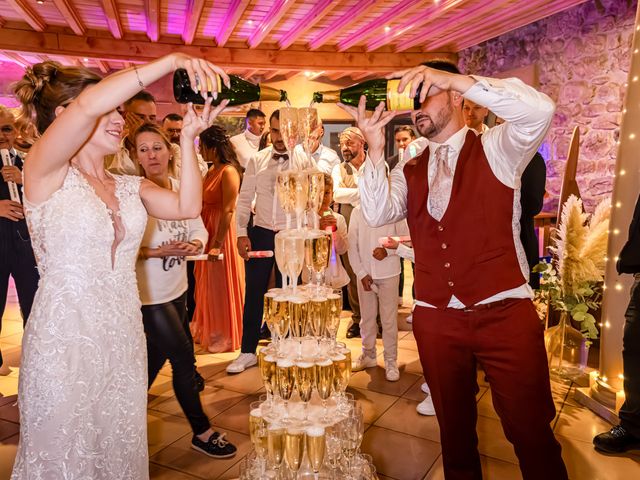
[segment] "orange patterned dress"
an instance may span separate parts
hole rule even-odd
[[[196,281],[195,296],[196,306],[191,326],[194,340],[212,353],[234,351],[240,347],[242,335],[242,317],[244,301],[244,262],[238,254],[235,217],[235,213],[221,247],[225,258],[221,261],[209,262],[197,262],[194,271]],[[226,166],[222,168],[209,170],[204,180],[203,191],[203,207],[201,216],[209,234],[209,241],[206,251],[210,250],[216,237],[218,225],[222,214],[223,203],[222,180],[224,170],[234,166]]]

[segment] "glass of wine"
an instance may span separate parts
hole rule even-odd
[[[284,454],[285,462],[290,471],[294,473],[295,477],[293,478],[297,478],[297,474],[301,466],[304,453],[305,441],[305,434],[304,430],[297,428],[291,428],[291,427],[286,430],[285,437],[285,450]]]
[[[316,108],[307,108],[298,108],[298,120],[299,134],[302,145],[310,163],[315,164],[311,154],[311,137],[319,128],[318,112]]]
[[[352,371],[351,358],[350,350],[346,349],[348,351],[342,352],[336,352],[332,355],[331,359],[333,363],[335,371],[334,374],[334,383],[333,387],[338,397],[337,403],[340,410],[344,411],[344,404],[345,406],[344,396],[350,380]]]
[[[274,381],[277,358],[273,351],[268,346],[260,350],[258,358],[260,372],[267,394],[267,404],[271,406],[272,402]]]
[[[298,279],[302,271],[305,256],[304,249],[304,237],[301,232],[289,232],[289,234],[285,236],[284,241],[285,268],[287,275],[291,280],[293,286],[292,291],[294,296],[296,296]],[[283,232],[278,232],[278,235]]]
[[[336,340],[337,334],[340,324],[342,308],[342,289],[334,289],[328,296],[327,298],[329,302],[328,313],[326,324],[326,329],[335,349],[336,346]]]
[[[294,362],[288,358],[281,358],[277,360],[276,367],[277,390],[280,397],[283,401],[285,410],[283,422],[288,423],[289,418],[288,403],[292,395],[294,389],[295,381],[294,368],[295,370]]]
[[[275,327],[273,311],[273,302],[274,298],[278,296],[282,293],[281,289],[277,288],[273,288],[268,291],[264,296],[263,319],[263,324],[266,323],[269,330],[273,334],[274,344],[274,348],[278,349],[277,348],[278,344],[277,332],[275,331]]]
[[[293,205],[291,201],[289,180],[290,171],[284,171],[279,173],[276,179],[276,191],[279,203],[286,215],[286,228],[288,231],[291,227],[291,214],[294,210]]]
[[[271,424],[268,426],[267,437],[267,443],[268,447],[267,451],[268,455],[268,459],[272,467],[279,473],[280,466],[281,466],[284,454],[284,442],[285,430],[281,425],[275,424]]]
[[[323,414],[321,421],[327,424],[330,420],[328,414],[327,401],[330,397],[332,392],[334,371],[333,363],[330,358],[324,357],[316,359],[316,384],[318,395],[322,402]]]
[[[318,480],[319,473],[324,461],[326,440],[325,435],[325,428],[320,425],[314,425],[306,428],[306,450],[309,463],[314,473],[314,480]]]
[[[290,200],[293,206],[293,209],[296,214],[296,226],[298,230],[302,230],[302,216],[307,207],[309,195],[309,178],[307,173],[303,171],[298,171],[289,173],[289,186]]]
[[[304,420],[306,423],[308,416],[308,402],[310,401],[314,388],[316,388],[316,370],[312,359],[303,359],[300,361],[296,361],[295,366],[295,381],[298,394],[302,402],[304,402]]]
[[[319,230],[313,230],[308,232],[305,241],[305,261],[310,270],[315,273],[317,289],[319,293],[320,287],[323,283],[323,276],[325,271],[329,264],[331,250],[332,236],[326,232]]]
[[[274,240],[275,246],[275,253],[276,264],[283,278],[283,289],[286,291],[289,287],[287,268],[287,251],[286,238],[293,233],[289,230],[284,230],[276,233]]]
[[[280,132],[289,157],[289,168],[295,170],[296,168],[296,163],[294,157],[294,151],[295,147],[299,141],[299,134],[298,115],[297,108],[289,107],[283,107],[279,109],[279,120]]]
[[[322,204],[325,186],[324,181],[324,173],[321,172],[314,168],[315,169],[308,170],[308,176],[309,188],[307,208],[313,223],[312,227],[317,230],[319,227],[319,209]]]
[[[277,346],[277,354],[278,358],[282,357],[282,339],[288,334],[290,327],[289,304],[289,298],[283,294],[274,298],[272,302],[272,313],[274,320],[274,330],[275,334],[278,339]]]

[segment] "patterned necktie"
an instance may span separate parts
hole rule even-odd
[[[438,147],[435,153],[436,168],[436,172],[430,188],[428,201],[430,213],[434,219],[440,221],[443,217],[449,203],[452,187],[453,177],[453,173],[448,163],[448,156],[450,147],[445,144]]]

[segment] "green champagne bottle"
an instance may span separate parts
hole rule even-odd
[[[230,88],[227,88],[218,76],[218,98],[213,101],[213,105],[217,105],[227,98],[229,101],[229,105],[239,105],[259,101],[287,101],[287,95],[286,91],[273,88],[249,82],[236,75],[229,75],[230,81]],[[179,103],[185,103],[204,104],[204,98],[193,90],[186,69],[179,69],[174,72],[173,83],[173,87],[175,100]]]
[[[385,102],[387,110],[393,111],[404,110],[416,110],[420,109],[420,88],[414,99],[409,96],[411,86],[407,86],[402,94],[398,94],[397,90],[400,79],[389,80],[385,79],[375,79],[362,82],[340,90],[327,91],[321,92],[314,92],[313,97],[313,103],[335,103],[340,102],[347,105],[357,106],[362,95],[366,96],[366,110],[374,110],[380,102]]]

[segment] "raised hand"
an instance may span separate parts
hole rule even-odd
[[[381,102],[369,117],[366,110],[366,96],[361,96],[357,108],[340,103],[338,105],[355,119],[358,127],[363,133],[369,148],[369,155],[372,161],[376,163],[383,160],[383,155],[385,142],[384,127],[400,112],[385,111],[385,103]]]
[[[228,100],[224,100],[218,105],[212,108],[212,98],[210,97],[206,99],[203,110],[198,114],[193,106],[190,102],[187,107],[187,111],[183,119],[183,125],[181,133],[181,136],[188,140],[192,141],[203,131],[210,127],[218,116],[228,104]]]
[[[390,79],[399,78],[401,79],[398,86],[398,92],[401,93],[410,85],[410,96],[414,98],[421,86],[419,101],[423,103],[427,97],[436,95],[444,91],[453,90],[460,93],[464,93],[469,88],[477,81],[469,76],[431,68],[426,66],[421,65],[410,69],[392,73],[385,78]]]

